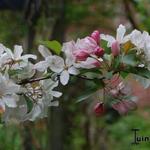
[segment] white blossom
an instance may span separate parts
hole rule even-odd
[[[19,90],[20,86],[16,84],[7,77],[2,75],[1,73],[0,76],[0,107],[4,112],[5,110],[6,105],[7,107],[11,107],[13,108],[17,106],[18,96],[17,97],[17,92],[19,92]]]
[[[16,45],[14,47],[14,52],[12,52],[9,48],[5,48],[5,52],[6,52],[3,57],[3,62],[5,63],[9,63],[11,64],[11,68],[16,69],[23,67],[25,67],[28,63],[28,59],[37,59],[37,56],[35,55],[30,54],[22,55],[23,51],[23,50],[22,46]]]
[[[102,39],[108,42],[107,46],[110,47],[111,47],[113,43],[117,41],[120,45],[121,44],[125,43],[130,39],[130,35],[126,35],[125,37],[126,30],[125,25],[124,27],[121,23],[117,29],[116,35],[115,39],[113,36],[109,35],[102,34],[100,35],[101,39]]]
[[[33,94],[38,94],[36,95],[31,95],[35,97],[31,97],[36,99],[34,100],[36,101],[34,101],[32,110],[24,116],[24,120],[29,120],[33,121],[37,118],[42,118],[47,116],[47,111],[48,107],[53,106],[58,106],[59,104],[60,103],[56,100],[54,100],[54,97],[59,98],[62,94],[63,93],[54,90],[52,90],[58,86],[58,81],[54,81],[50,79],[46,79],[48,80],[40,81],[38,86],[34,89],[31,89],[31,87],[28,92],[31,90],[31,94],[32,92],[32,90],[34,90]],[[40,96],[37,95],[40,94]]]
[[[54,72],[59,74],[60,76],[60,82],[64,85],[66,85],[68,83],[70,76],[70,74],[75,75],[79,74],[79,72],[74,66],[74,59],[72,59],[71,54],[70,56],[68,52],[68,56],[67,54],[65,61],[62,57],[55,55],[51,55],[51,53],[49,53],[49,50],[44,48],[45,47],[40,46],[39,49],[39,51],[45,59],[44,61],[41,61],[36,64],[35,63],[34,69],[37,69],[39,71],[44,72],[48,67]]]

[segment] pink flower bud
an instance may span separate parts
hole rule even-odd
[[[102,115],[103,114],[105,110],[104,107],[104,103],[100,102],[98,103],[94,106],[94,113],[98,116]]]
[[[98,44],[100,40],[100,32],[97,30],[95,30],[91,35],[92,39],[93,38]]]
[[[73,53],[77,61],[85,61],[89,55],[86,51],[82,51],[78,50],[79,51],[76,51]]]
[[[112,105],[113,109],[116,109],[114,110],[119,111],[117,112],[121,115],[125,115],[126,114],[131,110],[135,109],[136,107],[136,106],[135,102],[134,102],[130,100],[131,101],[127,100],[122,100],[124,101],[121,101]]]
[[[102,57],[104,54],[104,49],[99,47],[94,51],[94,54],[98,56],[98,57]]]
[[[94,63],[93,61],[93,65],[98,68],[99,66],[100,68],[101,63],[99,61],[95,61]]]
[[[111,49],[113,56],[118,56],[120,53],[120,47],[118,42],[116,41],[113,43],[112,44]]]

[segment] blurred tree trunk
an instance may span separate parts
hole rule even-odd
[[[25,16],[26,22],[28,26],[27,43],[27,48],[26,53],[31,53],[32,50],[34,46],[34,42],[36,34],[36,27],[38,20],[40,17],[40,7],[36,8],[34,7],[36,7],[36,3],[32,3],[35,1],[31,0],[28,5],[28,7],[26,11]],[[41,149],[35,145],[37,144],[34,144],[34,142],[31,127],[32,129],[34,124],[32,124],[28,122],[23,125],[24,126],[23,133],[23,142],[24,150],[33,150],[34,146],[36,149],[36,150]]]
[[[51,107],[50,109],[48,121],[49,137],[48,150],[63,150],[64,133],[64,122],[63,115],[65,110],[61,107],[63,106],[61,105],[58,107]],[[52,32],[50,38],[50,40],[57,40],[62,43],[64,40],[65,33],[66,29],[65,14],[65,0],[58,0],[60,1],[57,4],[57,6],[61,7],[59,9],[59,13],[55,21]]]
[[[130,22],[133,28],[135,28],[139,30],[140,30],[138,22],[136,15],[136,13],[132,4],[132,1],[130,0],[123,0],[124,5],[125,9],[126,16]]]

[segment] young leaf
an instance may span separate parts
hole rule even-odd
[[[129,73],[122,71],[121,70],[120,75],[124,78],[126,78],[127,77]]]
[[[31,111],[33,107],[33,103],[29,97],[25,95],[24,96],[24,97],[26,101],[27,105],[27,110],[28,108],[27,113],[31,112]]]
[[[145,78],[150,79],[150,71],[149,70],[145,68],[136,67],[132,68],[134,67],[131,68],[128,70],[127,71],[134,74],[141,76]]]
[[[138,61],[135,55],[136,54],[128,54],[130,55],[125,55],[122,59],[122,61],[123,63],[128,65],[135,66],[138,64]]]
[[[83,95],[80,95],[80,96],[76,98],[78,104],[78,102],[81,102],[85,100],[91,96],[98,90],[102,88],[104,86],[102,81],[100,80],[94,80],[93,84],[94,82],[94,86],[91,88],[90,88],[86,91],[81,94]]]
[[[50,49],[55,53],[58,55],[60,55],[62,47],[60,43],[58,41],[52,40],[54,41],[44,41],[40,43],[42,44],[46,47]]]

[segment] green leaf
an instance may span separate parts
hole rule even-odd
[[[8,74],[11,76],[16,76],[14,75],[22,74],[22,69],[19,69],[15,70],[8,70]]]
[[[83,92],[82,95],[81,95],[76,98],[78,104],[79,101],[80,102],[84,101],[85,100],[91,96],[98,90],[104,87],[104,82],[103,84],[102,80],[95,79],[93,80],[94,86]]]
[[[138,62],[138,61],[135,54],[128,54],[130,55],[126,55],[122,58],[122,62],[125,64],[132,66],[137,66]]]
[[[31,112],[31,111],[33,107],[33,103],[29,97],[25,95],[24,96],[24,97],[26,101],[27,105],[27,110],[28,108],[27,113]]]
[[[122,71],[121,70],[120,75],[124,78],[126,78],[127,77],[129,73]]]
[[[111,54],[111,49],[107,47],[107,44],[108,42],[104,40],[101,40],[100,46],[105,49],[105,53],[110,54]]]
[[[113,67],[115,69],[117,69],[118,68],[120,64],[120,59],[122,58],[118,57],[115,57],[113,60],[112,68]]]
[[[76,98],[78,104],[78,102],[81,102],[85,100],[91,96],[94,94],[92,93],[94,93],[98,90],[96,89],[88,89],[90,90],[86,91],[80,96]]]
[[[142,86],[143,84],[143,86],[145,89],[149,87],[150,87],[150,80],[146,78],[144,78],[138,75],[134,75],[134,77]]]
[[[150,79],[150,71],[148,69],[139,67],[133,67],[135,68],[130,68],[128,71],[128,72],[141,76],[145,78]]]
[[[91,68],[93,69],[88,70],[90,69],[82,69],[80,72],[81,76],[82,75],[86,73],[92,72],[93,73],[102,74],[101,70],[100,70],[96,68]]]
[[[105,76],[106,79],[111,79],[113,76],[113,71],[109,71],[111,72],[107,72]]]
[[[60,55],[62,47],[60,43],[58,41],[54,40],[52,41],[42,41],[41,44],[42,44],[46,47],[50,49],[55,53],[58,55]]]
[[[84,73],[84,75],[85,77],[93,79],[98,78],[102,78],[102,75],[98,73],[92,72],[86,72],[88,73]]]

